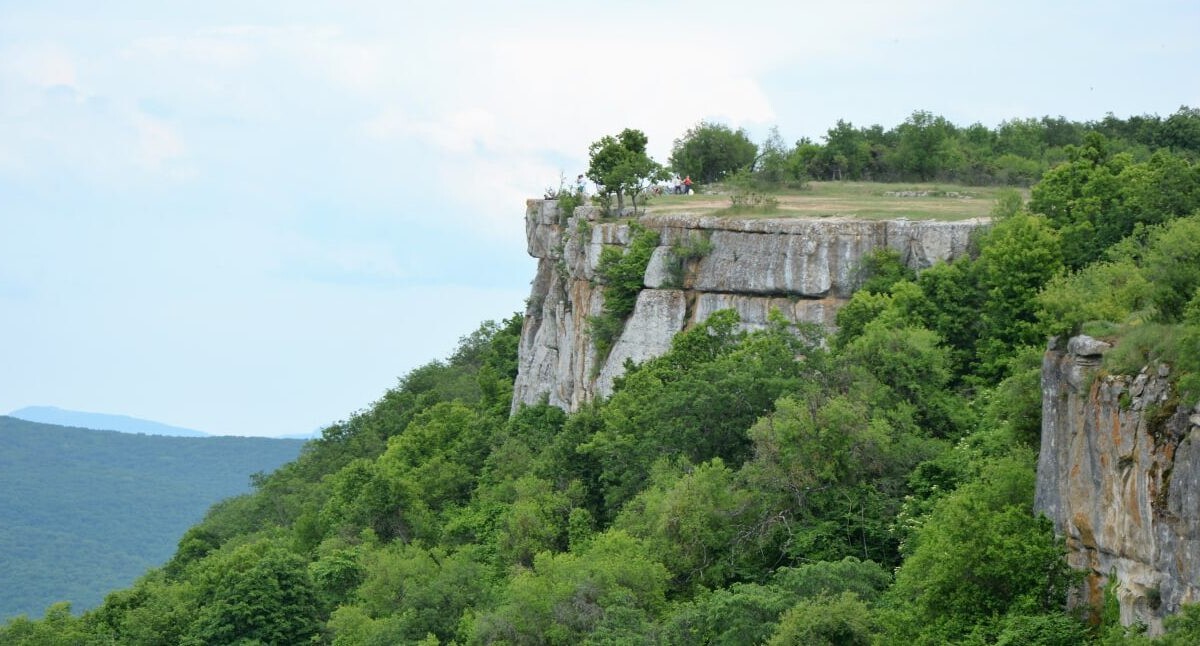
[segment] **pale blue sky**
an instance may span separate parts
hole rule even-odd
[[[200,2],[0,2],[0,414],[33,404],[130,415],[215,433],[273,435],[308,432],[367,406],[409,369],[446,354],[482,321],[521,311],[535,264],[524,254],[523,200],[584,169],[587,143],[628,126],[646,130],[653,154],[664,162],[672,140],[702,118],[722,120],[761,136],[774,124],[788,140],[820,136],[839,119],[891,127],[919,108],[965,124],[1050,114],[1081,120],[1175,111],[1180,105],[1200,106],[1200,6],[1193,2],[747,2],[602,2]]]

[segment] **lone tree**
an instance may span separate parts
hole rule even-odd
[[[646,152],[647,137],[642,131],[628,128],[615,137],[607,135],[590,145],[587,177],[597,184],[602,195],[617,194],[618,210],[624,209],[624,195],[629,194],[633,202],[633,209],[637,210],[636,197],[650,182],[666,179],[666,172],[663,167],[648,156]]]
[[[725,176],[744,168],[750,168],[756,160],[758,149],[743,129],[733,130],[727,125],[702,121],[686,132],[682,138],[675,140],[669,161],[673,170],[680,175],[686,175],[699,182],[708,183],[720,180]]]

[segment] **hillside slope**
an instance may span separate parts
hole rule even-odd
[[[0,415],[0,617],[7,618],[23,613],[38,617],[50,602],[69,599],[78,611],[98,604],[106,591],[130,585],[138,575],[170,558],[182,533],[202,518],[206,510],[219,500],[250,491],[250,474],[270,471],[297,457],[304,442],[298,440],[228,437],[191,438],[142,435],[46,425]]]

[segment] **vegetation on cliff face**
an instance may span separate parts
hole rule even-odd
[[[371,407],[326,430],[296,461],[259,480],[254,494],[222,503],[184,536],[173,559],[78,619],[56,606],[41,620],[19,619],[0,629],[3,643],[328,643],[337,644],[798,643],[1039,644],[1140,642],[1109,622],[1091,626],[1065,607],[1074,580],[1048,522],[1031,514],[1039,410],[1036,358],[1046,337],[1100,324],[1056,303],[1100,298],[1092,312],[1113,330],[1132,330],[1147,322],[1186,328],[1197,324],[1195,220],[1195,165],[1175,159],[1163,167],[1180,165],[1179,203],[1141,202],[1127,236],[1106,247],[1069,251],[1072,227],[1124,218],[1136,174],[1114,175],[1118,200],[1101,201],[1085,219],[1046,213],[1049,196],[996,222],[969,257],[910,276],[881,255],[867,284],[839,314],[840,332],[831,340],[778,318],[762,331],[743,333],[729,310],[678,336],[667,354],[629,369],[609,397],[570,415],[547,405],[526,406],[507,416],[521,319],[487,325],[465,339],[450,359],[416,369]],[[1069,162],[1054,182],[1086,184],[1096,168]],[[1175,643],[1200,637],[1191,610],[1173,623]]]
[[[634,310],[638,295],[644,287],[644,276],[654,250],[659,245],[660,237],[657,231],[646,229],[635,223],[630,223],[631,240],[627,248],[607,246],[602,249],[596,272],[603,284],[604,304],[602,313],[589,318],[589,330],[594,341],[598,357],[597,366],[601,365],[622,333],[625,323]]]

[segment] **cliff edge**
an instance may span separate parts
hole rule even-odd
[[[607,357],[598,357],[587,322],[603,308],[603,290],[597,272],[601,251],[607,246],[627,247],[631,239],[631,220],[601,219],[595,207],[579,207],[572,213],[561,213],[555,200],[528,200],[525,219],[529,254],[539,260],[527,305],[519,352],[519,369],[514,388],[513,408],[543,400],[572,412],[591,399],[610,395],[614,379],[622,373],[626,361],[641,362],[666,352],[675,333],[704,320],[716,310],[735,308],[747,330],[764,326],[771,310],[777,309],[789,320],[833,325],[837,309],[848,300],[861,281],[858,270],[863,257],[877,248],[894,248],[909,266],[918,269],[965,254],[973,231],[986,223],[981,220],[954,221],[866,220],[831,217],[733,218],[691,214],[649,215],[635,220],[641,226],[659,232],[659,245],[652,254],[634,310]]]
[[[1200,406],[1181,405],[1170,382],[1169,366],[1148,367],[1135,376],[1105,375],[1099,364],[1109,344],[1086,336],[1073,337],[1064,349],[1053,342],[1044,357],[1042,372],[1043,421],[1034,509],[1046,513],[1067,543],[1069,564],[1088,573],[1078,601],[1100,608],[1108,584],[1119,601],[1121,624],[1146,623],[1151,635],[1161,633],[1163,616],[1176,612],[1182,604],[1200,602],[1200,470]]]

